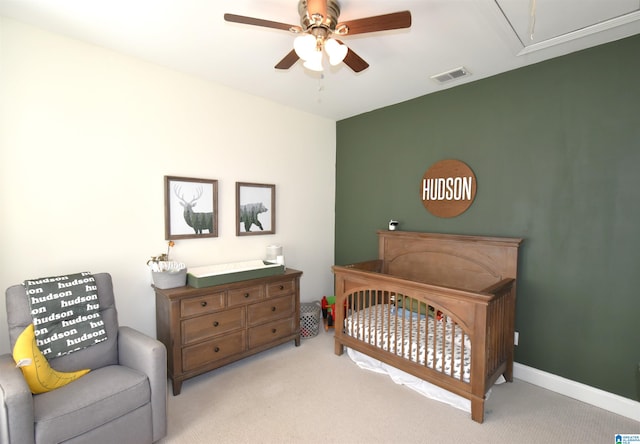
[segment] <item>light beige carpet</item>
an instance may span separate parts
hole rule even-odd
[[[494,386],[490,398],[485,404],[485,420],[483,424],[472,422],[469,414],[450,406],[428,399],[401,385],[397,385],[386,376],[360,369],[345,354],[339,357],[333,353],[333,333],[321,330],[318,336],[303,340],[299,348],[292,342],[184,382],[180,396],[168,395],[168,436],[160,442],[164,444],[235,443],[517,443],[576,443],[613,444],[617,433],[640,434],[640,423],[521,381]]]

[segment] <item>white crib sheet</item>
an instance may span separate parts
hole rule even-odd
[[[418,315],[409,311],[396,310],[395,305],[379,304],[352,313],[346,320],[346,334],[353,332],[352,336],[395,354],[453,377],[460,380],[460,372],[463,371],[462,382],[470,382],[471,350],[471,342],[460,326],[456,327],[453,321],[445,316],[441,321],[431,316]],[[464,365],[459,365],[462,358]]]
[[[427,329],[427,321],[430,325],[427,343],[433,345],[433,331],[436,335],[435,370],[442,371],[441,335],[444,330],[446,338],[452,338],[451,330],[454,324],[445,318],[441,321],[428,316],[422,316],[412,313],[397,311],[394,306],[380,304],[354,313],[346,318],[346,332],[355,331],[354,336],[387,350],[391,348],[393,353],[418,362],[424,365],[426,355],[429,368],[434,368],[434,350],[429,350],[425,353],[424,340],[421,347],[416,346],[418,336],[424,339]],[[362,353],[347,347],[347,355],[361,368],[379,373],[387,374],[395,383],[404,385],[426,397],[445,403],[469,413],[471,412],[471,401],[465,398]],[[445,341],[445,371],[449,374],[450,370],[447,366],[452,350],[456,356],[460,356],[460,347],[464,340],[464,361],[463,380],[468,383],[470,379],[471,345],[470,339],[457,327],[453,343]],[[413,327],[419,327],[420,333],[415,330],[409,333],[408,328],[402,329],[400,323],[408,321],[409,317],[413,318]],[[394,332],[404,330],[414,338],[410,341],[408,337],[392,339]],[[374,331],[368,325],[385,326]],[[496,384],[506,381],[501,375]],[[455,371],[453,376],[459,379],[459,371]],[[386,322],[382,323],[382,316],[387,316]],[[489,399],[490,389],[485,398]],[[456,365],[460,359],[455,359]],[[409,347],[410,342],[414,347]]]

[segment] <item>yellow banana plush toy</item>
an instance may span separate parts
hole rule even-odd
[[[37,346],[35,338],[34,325],[30,324],[19,336],[13,350],[13,357],[16,363],[16,366],[20,368],[33,394],[38,394],[50,391],[63,386],[74,380],[76,380],[90,371],[90,369],[85,369],[73,372],[60,372],[50,367],[48,361],[42,354]]]

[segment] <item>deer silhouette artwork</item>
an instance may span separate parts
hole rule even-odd
[[[174,187],[174,194],[178,197],[180,205],[184,208],[183,214],[185,222],[193,229],[196,234],[202,234],[205,229],[210,233],[213,233],[213,212],[194,212],[193,209],[196,205],[199,198],[202,197],[203,191],[202,187],[197,188],[195,196],[189,201],[185,200],[180,186],[176,185]]]
[[[244,224],[245,231],[250,232],[251,227],[255,224],[260,230],[264,230],[262,225],[258,218],[259,214],[266,212],[269,210],[260,202],[258,203],[251,203],[240,206],[240,223]]]

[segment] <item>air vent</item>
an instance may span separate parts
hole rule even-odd
[[[442,84],[451,81],[464,77],[469,76],[470,72],[464,67],[460,67],[452,70],[435,75],[431,76],[430,78]]]

